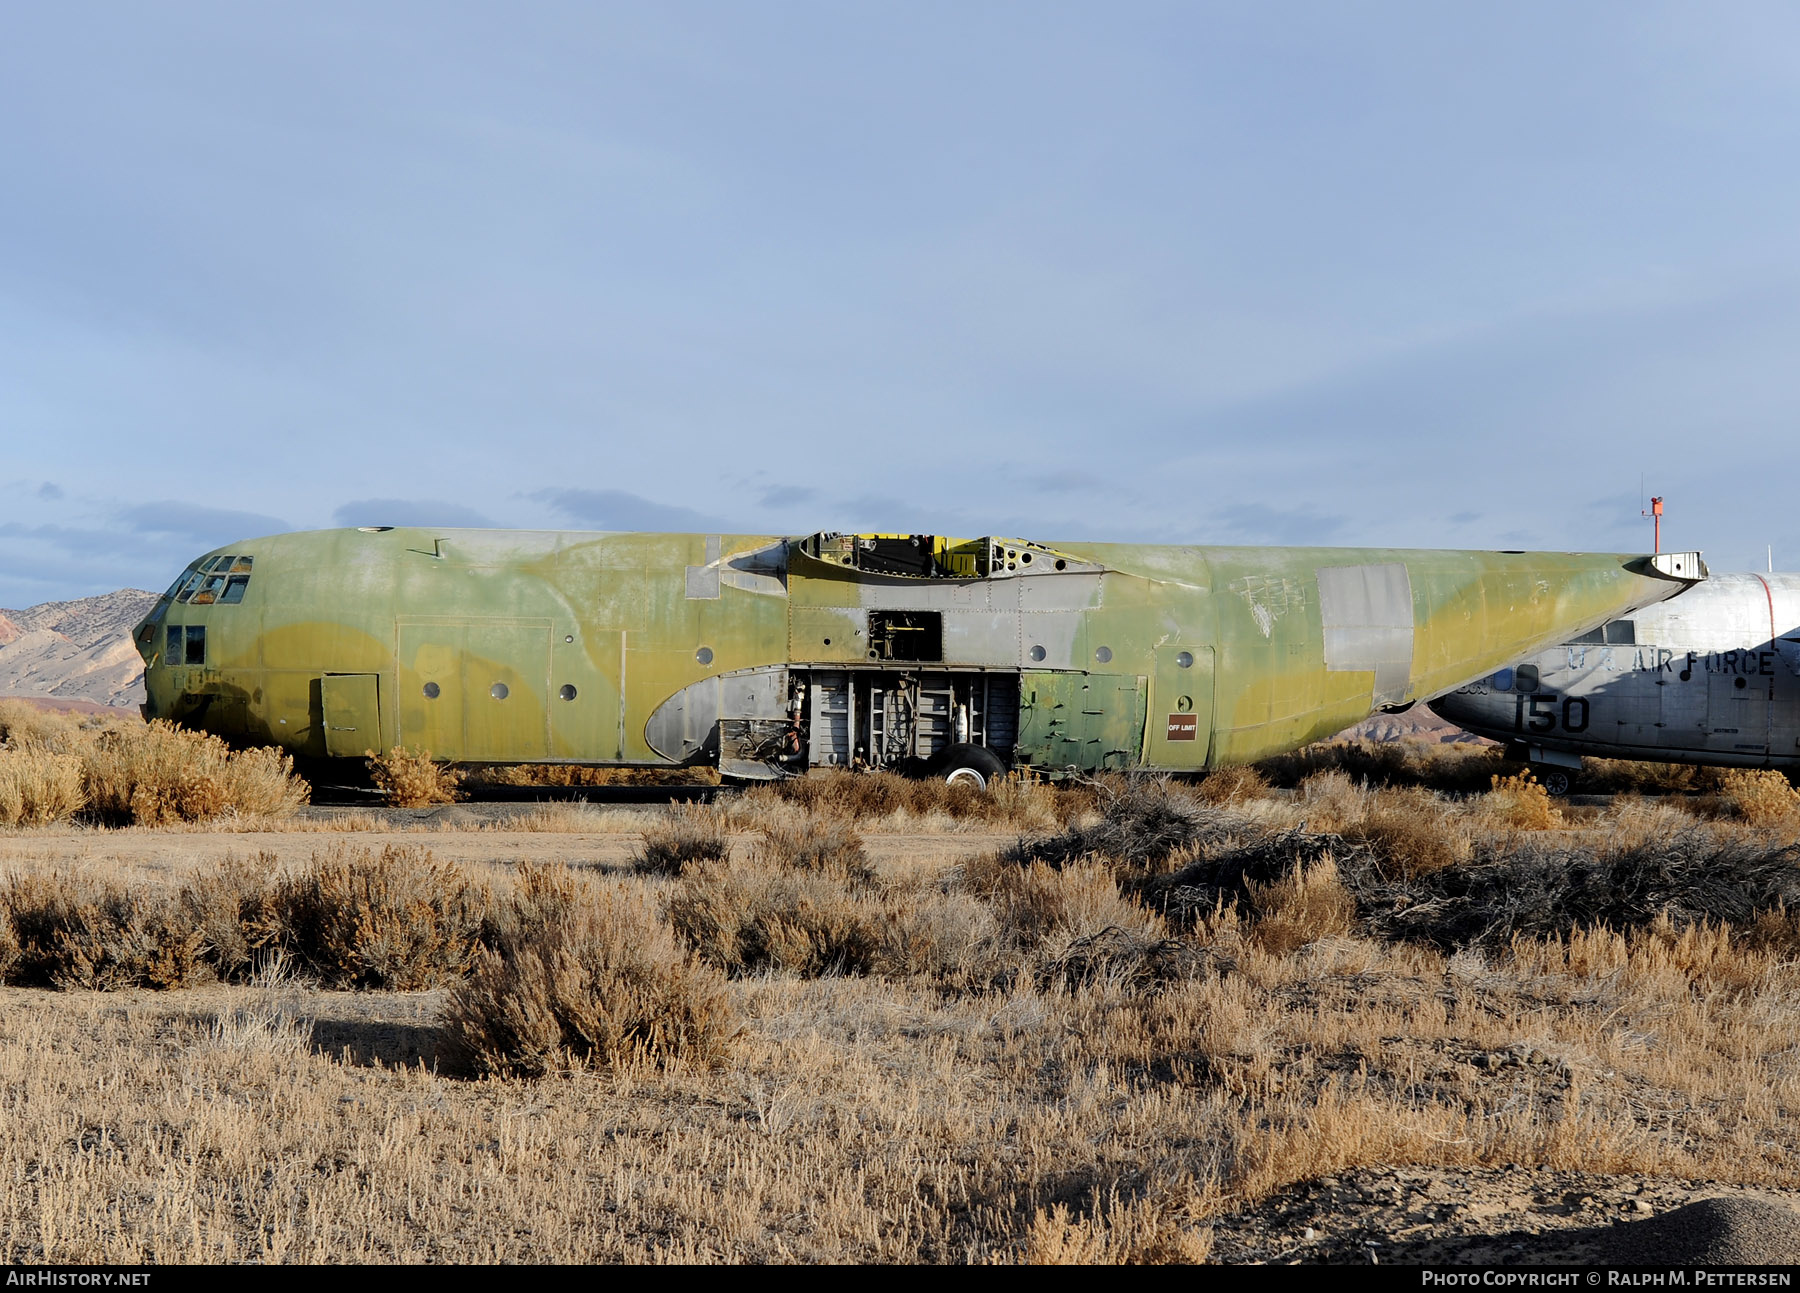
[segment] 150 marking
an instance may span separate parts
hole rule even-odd
[[[1553,693],[1535,693],[1530,695],[1520,694],[1515,696],[1515,730],[1541,732],[1553,731],[1558,725],[1557,696]],[[1570,733],[1583,733],[1589,725],[1589,702],[1583,697],[1562,698],[1560,709],[1561,728]]]

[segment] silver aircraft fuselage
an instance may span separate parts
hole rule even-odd
[[[1800,573],[1776,574],[1717,574],[1676,596],[1520,662],[1431,702],[1434,712],[1473,733],[1510,743],[1521,758],[1551,767],[1576,768],[1582,756],[1800,771]]]

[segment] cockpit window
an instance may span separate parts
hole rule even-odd
[[[196,570],[187,575],[176,598],[177,603],[187,603],[203,576]]]
[[[163,595],[164,599],[174,599],[186,581],[193,572],[195,568],[191,566],[178,575]]]
[[[164,655],[164,663],[171,666],[204,664],[205,650],[205,625],[169,625],[166,631],[166,649]]]
[[[253,557],[225,554],[204,560],[192,567],[173,585],[168,595],[181,604],[204,605],[217,603],[234,604],[241,602],[245,594],[253,562]]]

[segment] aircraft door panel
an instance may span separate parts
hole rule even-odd
[[[1709,695],[1707,674],[1689,669],[1684,665],[1682,669],[1664,675],[1661,690],[1662,725],[1658,732],[1658,745],[1673,750],[1698,750],[1707,748]],[[1681,676],[1683,672],[1689,673],[1686,679]]]
[[[1122,769],[1138,765],[1143,757],[1147,679],[1138,676],[1060,672],[1026,672],[1020,678],[1020,723],[1014,758],[1051,771],[1073,766],[1087,770]]]
[[[428,751],[438,758],[459,758],[464,748],[464,704],[461,679],[464,631],[462,624],[401,624],[398,633],[398,742],[408,748]]]
[[[555,696],[550,687],[550,627],[548,621],[402,621],[398,627],[399,740],[404,746],[427,749],[439,759],[508,762],[549,757],[547,701]]]
[[[383,741],[380,726],[378,676],[373,674],[327,674],[321,680],[320,692],[326,752],[329,757],[361,757],[368,750],[381,751]]]
[[[1164,646],[1158,649],[1146,732],[1147,764],[1157,768],[1185,769],[1209,766],[1212,742],[1214,675],[1214,654],[1211,646],[1185,647]]]
[[[1755,672],[1749,667],[1727,671],[1721,667],[1707,676],[1709,732],[1706,747],[1710,751],[1739,757],[1764,755],[1768,753],[1769,677]],[[1726,652],[1718,658],[1722,667],[1725,659],[1738,657],[1739,652]],[[1745,651],[1741,655],[1754,658],[1757,653]]]

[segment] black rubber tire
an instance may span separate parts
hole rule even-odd
[[[1006,765],[998,756],[984,747],[966,743],[951,746],[942,757],[934,774],[950,784],[965,782],[985,791],[994,779],[1006,775]]]
[[[1553,766],[1540,766],[1532,769],[1534,776],[1543,787],[1548,795],[1554,798],[1560,798],[1569,794],[1574,784],[1574,774],[1572,770]]]

